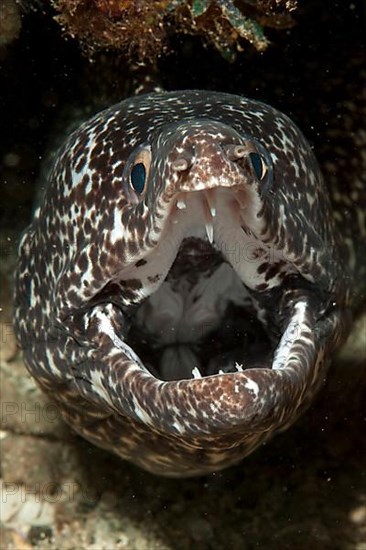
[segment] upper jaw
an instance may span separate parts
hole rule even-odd
[[[182,191],[176,192],[169,200],[168,204],[163,199],[159,199],[153,218],[146,227],[146,235],[142,245],[134,257],[130,258],[128,265],[114,275],[115,280],[127,281],[137,278],[141,281],[141,300],[157,290],[165,278],[175,259],[180,246],[183,240],[192,236],[205,239],[223,254],[224,258],[231,264],[245,284],[249,284],[255,275],[255,270],[258,262],[254,256],[262,257],[264,250],[256,233],[260,234],[263,222],[257,218],[255,224],[251,223],[251,217],[256,217],[252,210],[256,208],[254,193],[250,193],[241,185],[233,185],[229,188],[213,187],[199,191],[186,192]],[[249,222],[251,229],[246,229]]]
[[[184,240],[193,237],[207,240],[222,256],[224,261],[233,268],[242,286],[255,296],[269,295],[276,289],[283,288],[283,279],[297,271],[292,262],[284,261],[279,250],[273,246],[267,234],[264,242],[265,217],[260,187],[248,165],[240,162],[248,152],[248,145],[226,144],[224,148],[216,143],[207,145],[209,150],[194,160],[186,157],[181,151],[171,164],[173,173],[162,190],[156,189],[152,204],[153,210],[147,220],[145,244],[130,264],[118,273],[118,279],[128,287],[130,281],[139,281],[140,287],[135,295],[135,304],[141,303],[159,291],[162,296],[161,303],[167,302],[161,291]],[[296,301],[292,301],[281,327],[277,326],[275,332],[280,335],[278,341],[273,344],[272,353],[249,364],[249,368],[254,365],[262,368],[279,370],[287,364],[287,359],[297,338],[289,338],[291,322],[301,326],[300,333],[303,332],[308,314],[306,298]],[[266,306],[262,307],[260,300],[254,299],[251,304],[257,308],[257,318],[266,327]],[[192,368],[183,374],[182,378],[201,376],[193,363]],[[218,365],[215,375],[228,375],[227,367]],[[240,359],[236,368],[238,373],[241,369]],[[160,327],[162,317],[155,323]],[[280,304],[271,304],[272,309]],[[220,177],[214,173],[217,169]],[[277,316],[281,319],[281,310]]]
[[[182,325],[180,317],[176,322],[174,311],[179,295],[170,299],[171,289],[167,294],[161,289],[168,286],[166,280],[182,248],[182,244],[192,238],[207,240],[209,248],[222,256],[222,265],[230,266],[236,274],[238,292],[227,296],[232,290],[226,289],[224,279],[219,279],[214,294],[207,296],[211,303],[205,305],[196,321],[219,330],[220,322],[225,321],[226,309],[221,309],[214,318],[208,314],[215,305],[213,301],[223,296],[227,303],[231,301],[244,311],[248,307],[245,295],[245,287],[255,298],[247,296],[252,309],[257,308],[258,327],[262,324],[266,333],[268,320],[265,316],[268,305],[263,305],[259,299],[262,294],[268,296],[273,290],[281,296],[279,281],[274,275],[270,283],[266,280],[266,271],[259,269],[262,264],[268,264],[267,249],[253,231],[247,232],[243,230],[246,211],[246,204],[241,186],[230,189],[210,189],[203,191],[178,194],[175,198],[158,244],[151,253],[145,256],[145,264],[133,270],[130,269],[119,276],[126,280],[138,278],[142,284],[141,292],[146,299],[153,296],[138,309],[135,334],[140,335],[146,330],[155,338],[152,324],[163,329],[166,315],[177,333],[181,330]],[[258,367],[269,369],[280,369],[284,367],[299,334],[303,334],[308,312],[306,295],[298,294],[296,298],[285,304],[279,301],[271,306],[278,310],[277,318],[286,317],[281,323],[276,319],[270,330],[277,335],[272,341],[272,336],[266,337],[258,357],[243,362],[240,352],[231,366],[226,363],[220,364],[220,358],[215,358],[215,369],[210,371],[210,368],[200,369],[191,352],[186,347],[187,355],[180,368],[171,370],[169,366],[163,373],[157,371],[156,375],[166,380],[174,378],[195,378],[212,375],[225,375],[231,372],[240,372],[244,368]],[[192,313],[188,310],[188,324],[193,327],[195,323],[194,311],[198,308],[192,305]],[[263,283],[270,287],[265,291],[256,291]],[[168,332],[172,329],[168,323],[164,331]],[[161,348],[167,344],[162,339],[159,345]],[[168,351],[165,362],[172,359]],[[231,281],[230,288],[234,283],[234,278],[230,273]],[[187,311],[187,303],[183,302],[182,308]],[[271,258],[274,262],[277,258],[272,253]],[[194,339],[190,345],[196,345]],[[201,336],[205,336],[201,329]]]

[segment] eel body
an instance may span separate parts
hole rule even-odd
[[[56,160],[42,204],[20,242],[15,301],[15,328],[28,370],[59,407],[65,420],[83,437],[156,474],[175,476],[203,475],[236,463],[277,431],[287,428],[308,405],[325,377],[333,353],[348,335],[353,306],[351,289],[357,284],[359,259],[337,223],[332,200],[313,153],[301,132],[288,117],[263,103],[228,94],[200,91],[185,91],[173,93],[157,93],[128,99],[98,114],[72,134]]]

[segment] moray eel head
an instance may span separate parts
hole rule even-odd
[[[295,125],[284,115],[264,104],[225,94],[182,92],[175,94],[155,94],[129,100],[91,119],[70,138],[55,166],[44,202],[22,244],[32,288],[28,302],[37,319],[36,334],[46,335],[46,346],[34,344],[26,362],[44,389],[57,400],[66,420],[82,435],[153,472],[164,475],[183,476],[206,473],[235,463],[275,432],[290,425],[310,401],[324,377],[331,353],[344,337],[347,314],[346,269],[342,264],[327,191],[310,146]],[[26,331],[23,321],[18,321],[18,332]]]

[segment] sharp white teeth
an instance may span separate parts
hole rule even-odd
[[[205,225],[207,236],[211,245],[213,242],[213,226],[211,222],[207,222]]]
[[[216,209],[216,198],[215,194],[213,190],[208,190],[206,193],[206,198],[209,209],[212,217],[215,217],[216,215],[217,210]]]
[[[186,205],[185,201],[181,200],[178,200],[176,204],[177,208],[181,210],[182,210],[186,209]]]
[[[221,375],[225,374],[224,370],[220,369],[218,372],[219,375]]]
[[[192,375],[194,379],[198,379],[202,378],[202,376],[198,368],[199,367],[194,367],[192,370]]]
[[[242,364],[238,364],[236,361],[235,366],[236,370],[239,372],[243,372],[243,366]]]

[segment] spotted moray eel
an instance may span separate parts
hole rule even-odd
[[[236,463],[277,432],[288,427],[310,403],[325,376],[332,356],[349,332],[354,305],[351,290],[362,279],[355,250],[338,227],[334,207],[311,148],[292,120],[267,104],[233,95],[201,91],[183,91],[136,96],[99,113],[73,133],[57,157],[43,202],[21,240],[16,281],[15,328],[27,367],[44,391],[57,403],[64,418],[84,438],[154,473],[169,476],[189,476],[209,473]],[[364,211],[359,216],[359,228],[365,229]]]

